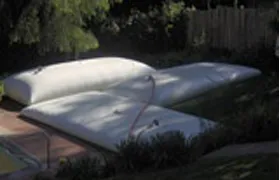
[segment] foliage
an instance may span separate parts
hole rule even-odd
[[[0,75],[0,100],[1,102],[1,97],[4,93],[4,85],[2,80],[9,75],[7,74],[9,73],[2,73],[4,74]]]
[[[185,9],[185,5],[183,1],[176,2],[172,1],[164,1],[161,6],[150,7],[148,12],[143,12],[136,9],[132,9],[130,15],[125,23],[119,22],[121,26],[121,32],[123,36],[128,35],[131,40],[135,43],[140,50],[144,50],[148,51],[150,50],[159,51],[163,51],[173,49],[180,49],[184,48],[185,42],[181,40],[184,39],[185,35],[186,18]]]
[[[279,2],[278,2],[273,5],[275,5],[273,11],[274,9],[274,17],[272,21],[271,19],[269,26],[270,24],[271,29],[277,34],[279,33]]]
[[[270,25],[271,29],[275,32],[278,33],[279,31],[279,17],[275,17],[275,19],[274,17],[272,21],[271,19]]]
[[[151,61],[156,61],[150,64],[162,68],[180,65],[188,63],[205,61],[210,62],[219,62],[236,64],[253,67],[261,70],[264,74],[268,75],[272,73],[277,73],[277,75],[279,71],[278,62],[278,57],[274,54],[275,48],[275,44],[267,45],[260,43],[252,47],[246,49],[242,51],[237,51],[225,49],[217,48],[206,48],[202,45],[197,47],[194,46],[180,51],[174,51],[162,53],[159,53],[141,58],[148,62]]]
[[[278,153],[274,153],[270,154],[261,154],[247,155],[235,157],[229,157],[207,158],[197,162],[188,167],[176,168],[164,171],[151,173],[135,174],[120,175],[120,176],[110,178],[110,180],[161,180],[169,180],[173,179],[180,180],[203,180],[232,179],[253,180],[274,179],[278,179],[279,175],[279,170],[278,166],[279,162]]]
[[[86,21],[92,17],[105,18],[105,12],[109,10],[110,5],[108,0],[99,0],[95,1],[87,0],[82,0],[78,1],[74,0],[51,0],[47,1],[27,0],[23,1],[7,0],[1,0],[0,14],[2,21],[1,20],[2,25],[0,30],[1,34],[4,38],[0,38],[4,42],[8,42],[11,44],[26,44],[35,45],[41,52],[56,51],[69,52],[73,51],[77,52],[86,51],[98,47],[98,42],[94,35],[86,29]],[[9,37],[8,40],[4,37]]]
[[[76,60],[78,53],[98,48],[99,43],[95,36],[95,32],[90,29],[88,22],[95,21],[101,22],[107,18],[107,14],[109,9],[112,4],[116,4],[120,0],[98,0],[94,1],[90,0],[81,0],[77,1],[73,0],[40,0],[42,1],[34,0],[0,0],[0,55],[0,59],[5,62],[0,67],[0,72],[6,72],[17,71],[32,67],[36,60],[38,65],[43,62],[38,62],[41,57],[47,55],[48,59],[50,58],[50,54],[66,53],[75,55]],[[51,63],[55,63],[54,59]]]
[[[233,7],[236,3],[238,7],[242,5],[247,8],[251,8],[260,7],[265,3],[271,4],[275,1],[273,0],[259,0],[255,1],[245,0],[172,0],[173,2],[177,2],[179,1],[184,2],[187,7],[191,7],[193,6],[201,10],[205,10],[209,8],[215,8],[218,6],[226,6]],[[113,7],[110,12],[113,16],[117,17],[124,16],[128,16],[130,12],[131,9],[137,9],[145,13],[149,11],[149,7],[158,7],[162,5],[162,3],[166,1],[167,0],[142,0],[140,1],[123,1],[123,3],[119,5]]]
[[[240,143],[249,142],[254,142],[267,141],[278,140],[279,132],[279,116],[278,103],[279,101],[273,98],[269,100],[258,99],[250,103],[250,108],[242,107],[237,107],[238,111],[234,114],[224,119],[224,122],[230,121],[233,126],[240,131],[236,135],[236,142]]]
[[[249,49],[247,49],[242,52],[231,52],[231,56],[229,58],[229,62],[231,62],[244,65],[249,66],[260,69],[264,74],[269,74],[275,72],[277,73],[279,71],[278,62],[278,57],[276,57],[274,52],[275,50],[275,44],[271,45],[257,44],[256,46]]]
[[[187,165],[195,161],[199,158],[205,154],[229,144],[233,143],[237,141],[236,136],[239,132],[236,129],[227,127],[221,125],[217,125],[216,128],[212,128],[205,131],[205,132],[193,137],[186,139],[183,134],[179,131],[173,131],[166,133],[154,136],[148,141],[124,141],[118,146],[119,152],[115,161],[118,162],[117,171],[122,173],[133,172],[154,171],[161,170],[169,168],[180,167]]]
[[[249,48],[242,51],[236,51],[227,49],[217,48],[207,48],[202,45],[197,47],[193,46],[182,50],[176,51],[168,51],[159,53],[147,54],[140,53],[136,55],[130,57],[137,59],[141,59],[145,63],[157,68],[166,68],[186,64],[205,61],[210,62],[217,62],[237,64],[241,65],[248,66],[260,69],[264,74],[268,75],[272,73],[278,74],[278,58],[274,54],[275,47],[274,44],[271,45],[257,44],[253,47]]]
[[[0,102],[2,99],[2,95],[4,94],[4,90],[3,83],[0,79]]]
[[[167,68],[184,64],[185,62],[186,64],[186,60],[185,58],[189,56],[188,52],[184,51],[177,51],[173,52],[159,53],[155,55],[154,54],[150,55],[145,55],[147,56],[142,57],[143,61],[153,67],[160,69]]]
[[[226,143],[225,138],[219,138],[222,131],[224,134],[226,129],[216,128],[208,131],[194,138],[186,139],[182,133],[178,131],[174,131],[154,136],[147,141],[143,141],[129,140],[121,142],[118,146],[119,153],[116,154],[112,160],[104,164],[96,158],[84,158],[73,161],[68,161],[60,167],[56,176],[60,178],[65,178],[74,180],[78,180],[94,178],[104,178],[118,174],[138,172],[142,172],[155,171],[186,165],[194,161],[202,155],[216,148],[220,147]]]
[[[56,174],[56,177],[61,178],[66,178],[70,180],[86,180],[90,179],[103,177],[104,179],[103,169],[104,171],[104,166],[99,159],[95,158],[86,158],[88,157],[84,158],[78,159],[74,161],[68,161],[63,164],[60,168]]]
[[[117,172],[138,172],[150,170],[157,170],[166,168],[171,167],[175,167],[187,163],[190,149],[190,146],[184,136],[181,132],[170,132],[167,134],[159,134],[153,137],[147,141],[137,141],[133,140],[127,141],[123,141],[118,147],[119,154],[117,155],[116,160],[118,163]]]

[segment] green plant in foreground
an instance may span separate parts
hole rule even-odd
[[[4,82],[0,81],[0,101],[1,99],[1,98],[4,93],[4,88],[3,83]]]
[[[190,154],[190,145],[188,141],[181,132],[174,131],[167,134],[159,134],[150,138],[149,140],[145,141],[123,141],[118,147],[119,153],[116,158],[119,165],[118,167],[118,171],[125,172],[137,172],[153,170],[158,170],[170,167],[174,167],[182,165],[187,163],[189,159],[188,155]]]
[[[272,99],[267,101],[261,100],[257,100],[250,108],[246,109],[240,109],[235,115],[228,118],[232,118],[236,122],[235,125],[237,129],[241,130],[239,136],[237,140],[239,143],[250,142],[268,141],[273,140],[279,140],[279,128],[278,130],[279,124],[279,120],[278,99]]]
[[[121,142],[117,147],[119,152],[109,161],[103,163],[96,158],[83,158],[72,161],[68,161],[61,166],[57,173],[57,177],[62,178],[66,178],[70,180],[83,180],[97,178],[106,178],[117,174],[143,172],[157,171],[169,168],[184,166],[194,161],[206,153],[224,145],[230,142],[230,138],[225,139],[225,132],[228,136],[229,132],[226,128],[217,127],[216,129],[212,129],[195,137],[187,139],[185,138],[183,133],[178,131],[174,131],[154,136],[147,141],[141,140],[143,141],[130,140]]]
[[[104,167],[101,162],[98,158],[83,158],[73,161],[68,161],[66,162],[62,165],[61,166],[56,175],[59,178],[66,178],[70,180],[84,180],[89,179],[98,178],[102,177],[102,172],[104,168]]]

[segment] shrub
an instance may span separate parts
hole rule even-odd
[[[0,101],[1,99],[2,94],[3,96],[4,90],[3,83],[4,82],[0,81]]]
[[[234,143],[237,131],[233,129],[222,126],[218,126],[215,128],[210,129],[205,132],[200,134],[197,136],[186,139],[182,132],[176,131],[172,131],[167,133],[161,134],[151,137],[149,141],[125,141],[121,143],[118,147],[120,153],[117,155],[116,160],[120,166],[118,168],[117,172],[121,172],[123,173],[130,172],[134,172],[153,171],[160,170],[188,165],[196,160],[203,155],[216,149],[228,144]]]
[[[275,44],[271,45],[257,44],[256,46],[238,53],[239,52],[232,52],[229,61],[234,63],[253,67],[260,69],[263,73],[268,74],[272,72],[277,72],[279,71],[278,66],[278,59],[275,55],[274,50],[275,52]]]
[[[188,161],[188,157],[190,148],[190,145],[181,132],[169,132],[171,133],[158,135],[151,137],[149,141],[123,141],[118,147],[119,153],[116,158],[117,160],[122,166],[118,167],[118,171],[123,172],[139,172],[144,171],[164,169],[170,167],[175,167],[184,164]]]
[[[220,128],[212,129],[193,138],[186,139],[182,133],[178,131],[172,131],[167,133],[155,135],[146,141],[127,140],[120,143],[117,147],[119,152],[111,160],[106,162],[105,164],[96,158],[92,158],[88,157],[72,161],[68,161],[61,166],[57,172],[56,177],[61,178],[66,178],[70,180],[86,180],[96,178],[106,178],[117,174],[143,172],[155,171],[187,165],[206,153],[231,142],[231,138],[224,139],[225,133],[230,133],[224,128],[218,127]]]
[[[91,158],[86,157],[72,161],[68,161],[62,165],[61,166],[58,171],[56,175],[56,177],[61,178],[66,178],[70,180],[89,180],[91,179],[105,177],[104,175],[104,171],[105,169],[101,162],[98,158]]]
[[[260,69],[265,75],[269,75],[272,73],[278,73],[279,69],[278,68],[278,59],[275,55],[275,44],[267,45],[260,43],[253,47],[246,49],[242,51],[237,51],[226,49],[210,47],[207,48],[203,46],[195,46],[189,47],[183,50],[176,51],[172,49],[166,52],[144,55],[140,53],[134,57],[142,60],[146,63],[155,67],[161,68],[165,68],[194,62],[201,62],[205,61],[210,62],[219,62],[237,64],[241,65],[248,66]]]
[[[153,67],[161,69],[166,68],[167,68],[184,64],[188,55],[186,51],[177,51],[175,52],[170,52],[157,54],[153,54],[142,56],[141,58],[144,63],[148,64]]]
[[[230,121],[233,126],[240,130],[236,141],[236,142],[241,143],[254,142],[265,141],[278,140],[279,136],[279,117],[278,104],[278,100],[274,99],[263,101],[265,100],[259,99],[254,101],[249,108],[241,108],[233,115],[227,118],[223,121]]]
[[[273,19],[269,22],[269,25],[272,30],[276,33],[278,34],[279,32],[279,2],[275,2],[274,5],[274,10],[273,8],[274,15]]]
[[[253,47],[245,49],[241,51],[230,50],[228,49],[215,48],[211,47],[207,49],[203,48],[194,48],[192,49],[187,53],[191,56],[186,58],[190,59],[195,55],[199,55],[199,61],[203,61],[220,62],[238,64],[246,66],[249,66],[260,69],[263,73],[268,74],[272,72],[278,72],[278,59],[275,55],[274,50],[275,52],[275,44],[270,45],[266,45],[262,43],[258,43]]]
[[[191,162],[195,161],[196,160],[206,154],[227,145],[235,143],[236,141],[237,136],[239,132],[237,129],[222,125],[218,125],[216,128],[212,129],[209,130],[192,139],[191,142],[192,146],[192,150],[190,156],[192,158]]]
[[[151,146],[153,150],[154,154],[155,167],[158,169],[164,169],[170,167],[175,167],[186,164],[189,162],[189,158],[190,154],[191,146],[190,140],[185,138],[184,134],[178,131],[172,131],[166,133],[162,135],[157,135],[151,138]]]
[[[129,36],[132,42],[136,43],[137,49],[147,52],[161,52],[172,49],[183,49],[185,45],[184,39],[186,30],[185,24],[186,25],[185,5],[183,1],[176,2],[170,1],[165,1],[160,7],[156,6],[150,7],[148,12],[142,12],[136,9],[132,10],[131,14],[122,28],[121,31],[124,36]]]
[[[137,171],[141,171],[146,168],[152,165],[153,165],[153,156],[151,152],[152,150],[149,143],[144,141],[137,141],[131,140],[129,141],[122,141],[117,147],[119,152],[116,157],[118,163],[117,167],[117,171],[120,172],[128,172],[132,171],[133,172]]]
[[[2,73],[4,74],[0,75],[0,100],[1,102],[1,98],[4,93],[4,85],[2,79],[3,79],[9,74],[5,73]]]

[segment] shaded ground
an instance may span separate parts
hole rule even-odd
[[[230,158],[219,158],[208,160],[199,161],[189,167],[184,167],[163,172],[159,172],[146,174],[137,174],[126,176],[122,176],[111,178],[109,180],[124,180],[128,179],[133,180],[140,180],[144,179],[149,180],[205,180],[262,180],[264,179],[275,180],[279,178],[278,174],[279,172],[278,164],[279,158],[278,153],[272,154],[266,154],[234,157]]]
[[[261,154],[265,154],[278,153],[279,151],[279,142],[277,141],[269,141],[271,142],[253,143],[241,144],[231,145],[227,146],[208,154],[201,158],[201,160],[209,159],[211,158],[230,157],[235,157],[247,155]]]

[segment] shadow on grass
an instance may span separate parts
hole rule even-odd
[[[213,159],[209,161],[200,161],[188,167],[183,167],[175,169],[168,170],[163,172],[159,172],[143,174],[125,175],[117,177],[110,178],[107,180],[123,180],[127,179],[134,180],[139,180],[143,179],[150,180],[170,180],[174,179],[179,180],[261,180],[265,179],[274,180],[278,179],[278,174],[279,170],[278,165],[278,161],[279,157],[278,154],[269,154],[265,155],[258,155],[242,156],[235,158],[225,158]]]
[[[248,180],[271,179],[278,179],[278,154],[271,154],[267,155],[258,155],[244,156],[236,158],[224,159],[216,159],[211,163],[207,163],[203,165],[197,170],[198,174],[196,175],[190,175],[189,179],[208,179],[235,180],[239,180],[244,179]]]

